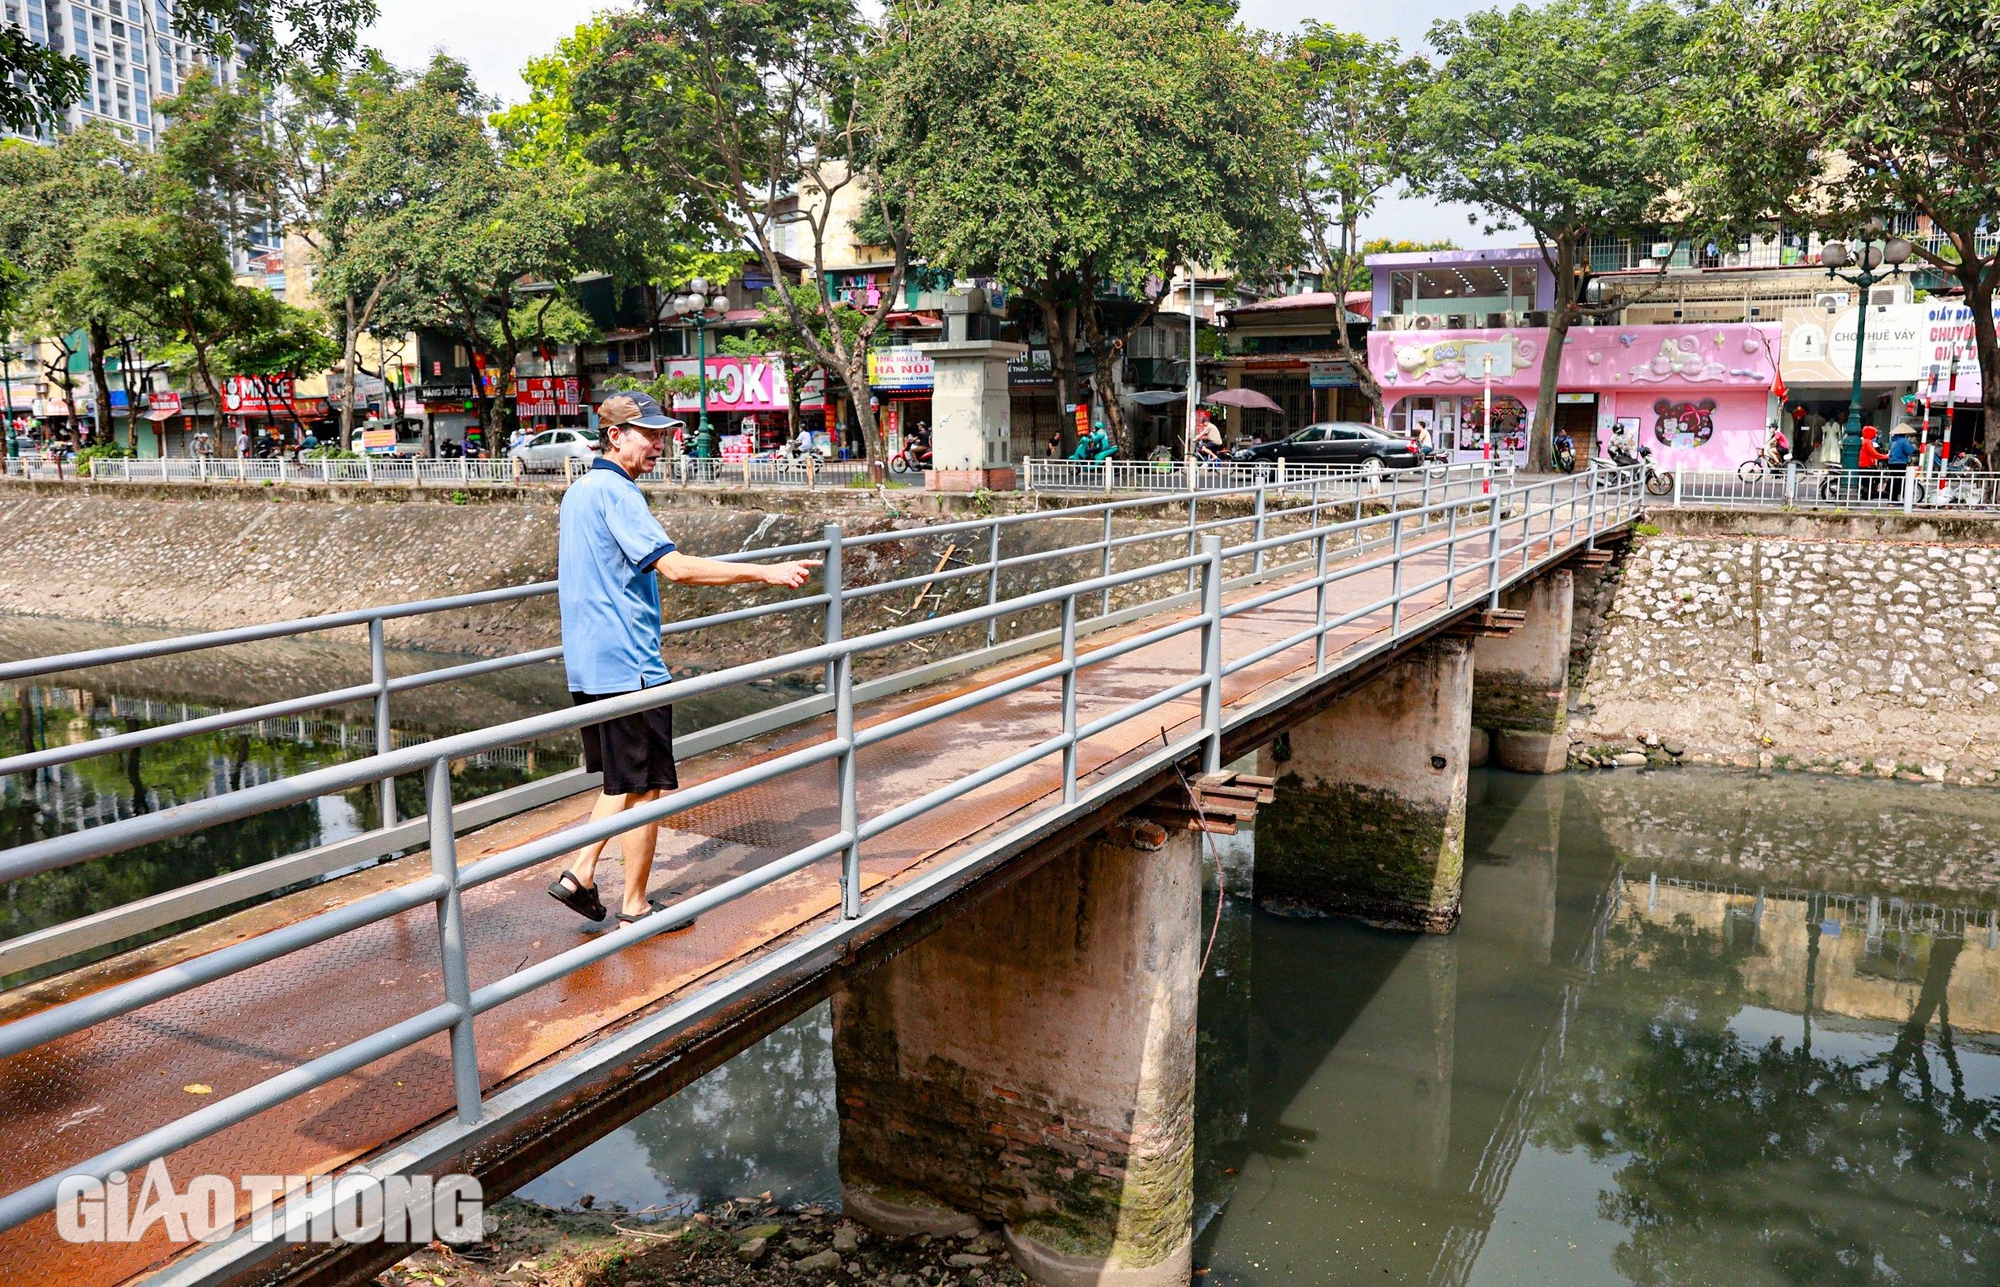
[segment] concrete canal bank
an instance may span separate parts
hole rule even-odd
[[[1992,785],[2000,773],[2000,523],[1978,518],[1929,519],[1892,516],[1666,511],[1656,513],[1623,559],[1600,571],[1579,571],[1571,672],[1571,763],[1647,755],[1655,762],[1688,762]]]

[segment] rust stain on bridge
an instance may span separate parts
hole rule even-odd
[[[428,905],[291,955],[278,970],[241,973],[0,1062],[1,1191],[14,1191],[208,1103],[183,1088],[198,1083],[227,1096],[442,1001],[436,919]],[[692,931],[654,938],[477,1018],[481,1082],[486,1091],[543,1067],[599,1033],[837,915],[838,859],[827,859],[704,916]],[[366,1156],[453,1110],[447,1039],[441,1035],[198,1142],[167,1159],[172,1175],[321,1174]],[[673,817],[662,834],[653,893],[680,897],[751,869],[839,829],[835,767],[826,763]],[[864,820],[1060,732],[1059,685],[1053,681],[861,751],[859,780]],[[1060,758],[1054,755],[868,841],[862,853],[868,891],[909,879],[1060,794]],[[466,892],[463,900],[473,988],[578,944],[583,923],[544,894],[554,862]],[[63,1243],[47,1215],[0,1235],[0,1282],[118,1283],[158,1267],[178,1253],[157,1224],[143,1242],[121,1245]],[[1140,700],[1199,670],[1197,631],[1082,671],[1078,685],[1078,725]],[[1199,692],[1092,738],[1079,749],[1080,773],[1099,773],[1199,720]],[[1311,626],[1314,600],[1308,589],[1227,621],[1224,656],[1243,657]],[[463,862],[569,825],[587,816],[588,796],[558,803],[460,839]],[[689,784],[829,735],[824,720],[685,763]],[[1229,677],[1224,705],[1246,705],[1313,668],[1309,642]],[[866,708],[862,728],[1047,662],[1031,656],[973,677]],[[1390,593],[1385,567],[1334,583],[1327,592],[1329,618],[1360,608]],[[1376,641],[1390,624],[1385,608],[1330,635],[1328,666]],[[1444,575],[1444,556],[1432,540],[1411,538],[1405,553],[1405,585]],[[1508,576],[1557,554],[1545,536],[1504,559]],[[1442,610],[1443,586],[1404,604],[1408,624]],[[1158,616],[1090,639],[1083,653],[1167,622]],[[1458,573],[1460,603],[1484,593],[1487,569]],[[599,878],[608,891],[622,879],[609,852]],[[1265,584],[1232,596],[1238,601],[1273,589]]]

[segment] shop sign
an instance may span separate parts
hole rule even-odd
[[[1051,352],[1046,349],[1032,349],[1029,353],[1008,361],[1008,382],[1011,387],[1053,387],[1054,381]]]
[[[791,387],[783,364],[770,357],[717,356],[711,356],[706,360],[707,404],[711,412],[788,412]],[[801,390],[801,408],[818,407],[824,400],[825,376],[816,371]],[[696,358],[675,358],[668,361],[668,375],[695,378],[700,367]],[[674,396],[674,411],[697,411],[701,404],[699,392]]]
[[[418,389],[420,399],[425,403],[463,403],[472,401],[475,397],[474,388],[470,381],[451,381],[436,380],[423,382]]]
[[[265,376],[229,376],[224,381],[222,408],[226,414],[237,415],[270,416],[289,414],[288,409],[294,400],[294,378],[291,374],[281,373]]]
[[[361,448],[365,454],[394,454],[397,442],[397,433],[394,427],[366,428],[361,433]]]
[[[1861,329],[1861,308],[1851,306],[1829,315],[1822,309],[1797,307],[1785,310],[1782,369],[1787,385],[1846,385],[1852,381],[1857,336]],[[1924,305],[1869,306],[1866,317],[1862,377],[1865,382],[1902,383],[1916,380],[1922,368],[1928,331]]]
[[[1978,403],[1982,401],[1982,378],[1976,349],[1972,309],[1963,303],[1939,300],[1922,305],[1926,312],[1926,349],[1919,391],[1940,402],[1948,396],[1959,403]],[[1996,323],[2000,323],[2000,301],[1996,301],[1994,308]],[[1956,379],[1952,375],[1954,352],[1956,356]]]
[[[887,390],[926,390],[934,387],[934,366],[931,358],[913,346],[892,346],[868,351],[867,360],[867,379],[872,388]]]
[[[1595,405],[1598,396],[1594,393],[1566,392],[1556,394],[1556,401],[1558,405]]]
[[[182,411],[181,396],[176,392],[156,392],[149,395],[147,403],[149,411],[176,414]]]
[[[1319,361],[1308,363],[1309,388],[1350,388],[1358,386],[1358,377],[1350,363],[1343,361]]]
[[[558,417],[581,415],[581,397],[579,379],[574,376],[531,376],[519,378],[516,395],[517,413],[522,416]]]
[[[1777,324],[1743,323],[1573,327],[1565,338],[1558,361],[1558,383],[1574,390],[1646,390],[1769,388],[1781,339]],[[1487,382],[1528,390],[1539,382],[1548,331],[1542,328],[1472,329],[1441,332],[1380,332],[1369,335],[1368,348],[1371,370],[1386,391],[1438,391],[1479,390]]]
[[[746,434],[724,435],[718,438],[718,447],[722,461],[739,463],[749,459],[753,452],[752,435]]]

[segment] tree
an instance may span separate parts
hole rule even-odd
[[[1928,219],[1943,243],[1916,242],[1915,257],[1958,285],[1970,309],[1987,425],[2000,424],[2000,339],[1996,339],[1994,303],[2000,284],[2000,248],[1993,235],[2000,222],[2000,67],[2000,4],[1993,0],[1737,0],[1710,8],[1703,35],[1690,51],[1695,89],[1676,104],[1673,133],[1687,143],[1685,196],[1692,216],[1737,231],[1764,230],[1775,222],[1845,237],[1872,215],[1917,215]]]
[[[31,286],[19,309],[36,332],[57,337],[58,356],[51,375],[75,406],[75,391],[68,363],[78,350],[68,337],[82,330],[96,396],[94,435],[108,442],[111,399],[106,359],[114,346],[114,304],[77,262],[83,236],[102,222],[141,213],[151,208],[152,197],[146,160],[105,125],[93,125],[64,135],[52,146],[0,141],[0,256],[14,263]]]
[[[1672,165],[1678,144],[1660,124],[1669,117],[1678,87],[1675,75],[1694,19],[1658,0],[1555,0],[1544,7],[1486,11],[1432,25],[1428,40],[1443,59],[1411,104],[1412,182],[1439,200],[1476,205],[1490,221],[1486,231],[1521,225],[1532,233],[1555,287],[1530,440],[1529,469],[1551,468],[1556,387],[1565,334],[1582,313],[1589,242],[1596,237],[1630,235],[1666,222],[1660,195],[1676,187]]]
[[[475,395],[491,441],[504,441],[513,403],[503,393],[520,354],[533,346],[590,338],[596,333],[581,310],[565,298],[577,270],[579,233],[593,218],[593,197],[586,178],[553,166],[523,169],[506,166],[484,123],[485,105],[464,66],[441,56],[412,83],[373,90],[361,98],[353,134],[328,186],[322,222],[342,230],[329,244],[320,275],[336,298],[372,299],[345,333],[343,364],[350,362],[353,339],[371,322],[444,332],[463,342],[493,382],[478,381]]]
[[[926,262],[965,276],[990,276],[1018,287],[1043,313],[1060,401],[1077,393],[1078,350],[1088,349],[1095,361],[1093,380],[1114,434],[1128,442],[1113,382],[1115,364],[1131,334],[1152,317],[1176,269],[1187,263],[1226,264],[1245,275],[1293,257],[1295,226],[1279,200],[1296,155],[1297,131],[1279,67],[1270,54],[1213,7],[1134,0],[1029,0],[1023,3],[947,0],[904,13],[886,89],[891,122],[886,132],[897,196],[907,209],[913,245]],[[1099,298],[1112,291],[1138,301],[1122,326],[1108,326]]]
[[[777,302],[823,366],[842,375],[864,443],[872,450],[875,420],[866,391],[867,348],[899,297],[908,263],[907,238],[899,226],[889,232],[887,287],[855,328],[840,323],[846,306],[826,288],[828,233],[838,228],[853,189],[888,196],[876,116],[880,30],[865,23],[851,0],[781,0],[718,7],[703,0],[649,0],[635,12],[611,14],[601,42],[580,62],[569,85],[574,132],[595,162],[623,168],[647,189],[659,208],[682,224],[730,229],[755,253],[772,282],[785,282],[787,245],[809,257],[820,289],[808,295],[784,292]]]
[[[177,0],[172,7],[173,35],[222,56],[241,57],[252,80],[267,80],[281,67],[293,61],[311,62],[324,69],[335,67],[355,52],[357,34],[378,16],[377,0]],[[89,71],[85,62],[34,42],[22,28],[11,24],[0,26],[0,128],[24,132],[58,124],[65,109],[85,93]]]
[[[1309,20],[1292,46],[1293,70],[1299,79],[1305,114],[1306,146],[1295,167],[1289,195],[1298,212],[1327,289],[1337,293],[1366,288],[1369,277],[1358,227],[1373,211],[1381,194],[1402,177],[1409,106],[1429,67],[1421,58],[1404,58],[1395,40],[1376,41]],[[1385,423],[1381,390],[1363,348],[1358,351],[1351,341],[1343,311],[1336,329],[1336,349],[1357,374],[1358,385],[1371,404],[1376,424]]]
[[[820,368],[818,353],[831,345],[815,341],[795,328],[795,319],[817,317],[816,303],[795,298],[789,307],[770,296],[783,292],[795,295],[818,293],[819,287],[811,283],[773,285],[766,293],[761,329],[753,329],[742,336],[722,335],[717,350],[725,355],[774,358],[785,374],[788,390],[788,428],[795,436],[801,427],[801,401],[805,385]],[[835,314],[837,323],[857,333],[864,319],[858,310],[844,309]],[[844,338],[850,345],[856,341],[853,333]]]
[[[254,324],[228,337],[221,345],[218,362],[224,374],[250,378],[258,382],[268,404],[271,393],[285,390],[282,381],[274,388],[271,376],[309,377],[328,370],[341,355],[341,346],[329,336],[322,316],[277,301],[257,291],[263,301]],[[293,398],[288,394],[282,400],[290,417],[293,433],[302,439],[305,431]]]

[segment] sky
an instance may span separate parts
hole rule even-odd
[[[547,50],[604,3],[587,0],[384,0],[369,39],[395,62],[405,66],[421,65],[434,51],[446,51],[469,65],[485,92],[511,103],[527,94],[518,72],[528,58]],[[1420,48],[1429,25],[1437,18],[1458,16],[1491,3],[1472,0],[1239,0],[1242,20],[1254,26],[1284,31],[1308,16],[1377,38],[1395,37],[1408,49]],[[1390,195],[1363,226],[1363,235],[1412,240],[1449,239],[1464,247],[1519,245],[1525,235],[1516,229],[1489,235],[1467,220],[1468,208]]]

